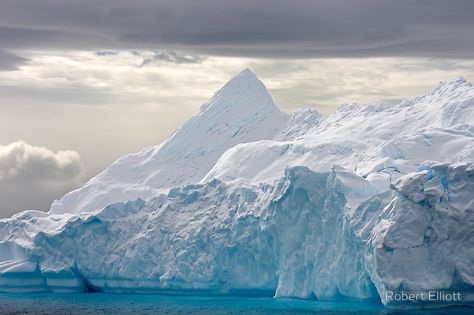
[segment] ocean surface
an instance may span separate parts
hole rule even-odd
[[[378,303],[344,301],[343,302],[310,301],[295,299],[275,299],[267,297],[213,296],[185,296],[163,295],[135,295],[98,293],[80,294],[59,294],[39,293],[37,294],[0,294],[0,314],[63,314],[67,315],[76,314],[201,314],[205,315],[224,314],[402,314],[402,312],[384,309],[382,305]],[[408,314],[474,314],[474,308],[458,307],[429,311],[413,311]]]

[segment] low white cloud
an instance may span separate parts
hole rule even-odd
[[[22,141],[18,141],[5,146],[0,146],[0,181],[12,180],[13,179],[24,178],[30,180],[64,180],[68,181],[79,176],[82,169],[79,153],[70,150],[54,152],[45,147],[33,146]]]
[[[4,146],[0,145],[0,217],[28,208],[46,210],[53,199],[58,197],[69,190],[81,184],[82,174],[83,169],[80,156],[77,152],[69,150],[59,151],[55,152],[45,147],[31,145],[23,141],[17,141]]]

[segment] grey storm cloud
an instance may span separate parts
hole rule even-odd
[[[152,56],[145,57],[139,67],[143,67],[154,63],[162,61],[180,64],[190,64],[203,62],[204,58],[200,56],[179,53],[175,51],[155,51]],[[139,55],[139,53],[135,53]]]
[[[311,0],[292,1],[270,0],[213,1],[207,0],[138,0],[134,1],[114,0],[75,0],[71,1],[53,0],[2,0],[0,14],[0,48],[12,51],[20,49],[52,49],[56,48],[73,49],[145,49],[164,48],[181,49],[199,54],[285,58],[327,57],[360,57],[391,56],[472,58],[474,49],[474,21],[472,17],[474,2],[470,0],[454,0],[450,1],[434,0],[392,0],[388,1],[372,0],[351,1],[347,0]]]
[[[0,49],[0,69],[1,71],[10,70],[15,70],[17,65],[19,65],[26,61],[28,59],[17,56],[16,55]]]

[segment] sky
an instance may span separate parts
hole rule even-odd
[[[460,75],[474,81],[474,2],[470,0],[394,0],[266,1],[156,0],[68,0],[0,0],[0,218],[25,209],[47,210],[53,200],[78,187],[122,155],[162,142],[232,77],[245,68],[250,68],[266,85],[280,109],[287,112],[310,106],[327,116],[343,103],[394,103],[426,93],[440,82]]]

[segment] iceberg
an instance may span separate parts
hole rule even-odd
[[[344,106],[327,118],[308,108],[288,115],[279,111],[261,81],[248,68],[230,81],[193,117],[162,144],[121,158],[81,188],[56,201],[47,213],[29,210],[0,221],[0,292],[73,292],[246,294],[326,300],[356,299],[380,301],[390,308],[421,308],[474,303],[474,136],[474,87],[462,78],[442,83],[429,94],[391,106],[350,104]],[[430,291],[446,294],[459,292],[461,300],[430,299]],[[415,300],[398,300],[393,297],[404,294],[417,295]]]

